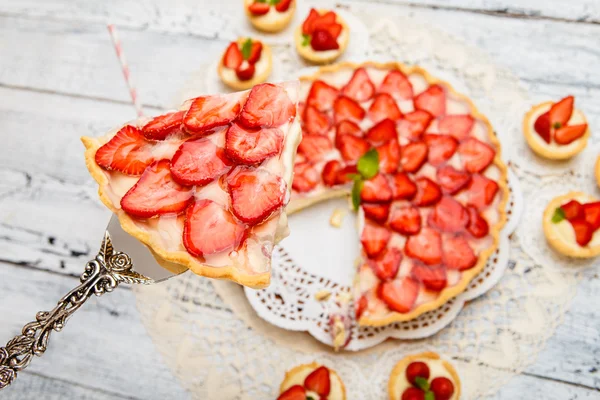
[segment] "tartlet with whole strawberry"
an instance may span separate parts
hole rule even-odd
[[[277,400],[305,400],[309,399],[318,400],[346,400],[346,394],[345,387],[339,376],[335,371],[317,363],[298,365],[287,372],[283,381],[280,386],[280,394]]]
[[[459,400],[461,392],[461,386],[459,377],[456,371],[452,365],[446,361],[442,360],[438,354],[431,352],[426,352],[414,355],[410,355],[404,358],[396,364],[391,373],[388,385],[389,400]]]
[[[235,42],[231,42],[228,46],[218,66],[218,73],[223,82],[232,89],[237,90],[246,90],[258,84],[265,82],[269,76],[272,70],[272,55],[270,47],[258,40],[249,38],[240,38]]]
[[[523,129],[526,140],[531,149],[537,154],[546,158],[559,160],[571,158],[582,151],[587,144],[590,132],[585,116],[581,111],[574,108],[574,96],[568,96],[557,102],[545,102],[537,105],[527,112],[523,121]]]
[[[246,14],[253,26],[257,29],[266,32],[274,33],[283,30],[290,22],[294,14],[296,6],[296,0],[244,0],[244,6]]]
[[[579,258],[590,258],[600,255],[600,200],[581,192],[572,192],[557,197],[550,201],[544,212],[543,219],[543,228],[546,238],[552,247],[563,255]]]
[[[297,51],[305,60],[319,64],[324,64],[335,60],[344,52],[348,44],[350,35],[349,28],[343,19],[336,13],[330,10],[317,10],[313,8],[304,22],[295,30],[294,39]]]

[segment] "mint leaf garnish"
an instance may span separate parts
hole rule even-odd
[[[249,58],[251,53],[252,45],[252,39],[249,38],[243,43],[241,51],[244,60],[250,59]]]
[[[360,174],[350,173],[346,175],[347,178],[354,181],[361,179],[362,179],[362,176]]]
[[[379,155],[376,149],[371,149],[361,156],[357,164],[357,168],[359,173],[366,179],[370,179],[377,175],[379,168]]]
[[[307,34],[303,34],[302,37],[303,37],[302,46],[307,46],[309,45],[311,40],[311,36]]]
[[[425,393],[424,400],[435,400],[435,396],[433,392],[429,391],[428,391]]]
[[[268,1],[266,0],[255,0],[255,2],[261,3],[265,3]]]
[[[316,400],[312,398],[314,397],[308,396],[307,395],[306,400]]]
[[[276,5],[282,1],[280,0],[271,0],[269,1],[270,5]]]
[[[361,199],[360,195],[363,187],[364,181],[361,179],[355,179],[354,182],[351,195],[352,197],[352,202],[355,212],[359,209]]]
[[[559,207],[557,208],[556,208],[554,213],[552,217],[552,222],[554,223],[558,223],[565,219],[566,218],[564,210],[560,207]]]
[[[559,122],[555,122],[557,123],[554,123],[553,127],[554,129],[558,129],[561,128],[562,124]]]
[[[422,377],[418,376],[415,379],[415,383],[417,387],[427,392],[428,391],[430,386],[428,380]]]

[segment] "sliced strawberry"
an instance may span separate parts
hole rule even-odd
[[[304,135],[298,147],[298,152],[306,157],[307,160],[312,161],[318,161],[323,159],[333,148],[333,144],[327,136],[323,135]]]
[[[465,170],[472,173],[476,172],[480,172],[486,169],[493,161],[496,153],[494,149],[488,145],[474,138],[468,138],[459,145],[458,152],[462,158]]]
[[[365,220],[365,225],[361,234],[361,243],[365,252],[369,258],[373,258],[379,255],[386,247],[391,237],[391,232],[386,228],[369,220]]]
[[[541,114],[536,120],[534,124],[534,129],[538,134],[548,145],[551,141],[551,129],[549,111],[548,112]]]
[[[252,44],[250,54],[247,60],[248,63],[252,65],[256,64],[260,59],[261,57],[263,46],[261,42],[259,41],[253,41]]]
[[[316,9],[312,8],[311,9],[308,16],[304,22],[303,21],[302,29],[302,33],[305,35],[310,35],[313,33],[314,29],[314,22],[320,18],[320,14],[319,13]]]
[[[460,232],[464,230],[469,221],[469,216],[467,210],[457,201],[451,197],[447,196],[443,196],[442,198],[435,206],[432,213],[428,216],[428,224],[433,227],[445,232]]]
[[[426,111],[435,117],[443,116],[446,111],[446,97],[444,89],[439,85],[435,84],[430,86],[423,92],[416,96],[414,100],[415,109]]]
[[[231,211],[239,220],[251,226],[257,225],[268,219],[271,215],[282,207],[286,191],[286,185],[282,178],[272,173],[265,169],[256,169],[252,167],[237,167],[226,177],[227,189],[231,197]]]
[[[270,8],[270,7],[269,3],[263,3],[255,2],[248,7],[248,10],[254,15],[264,15],[268,13]]]
[[[225,150],[215,145],[209,138],[195,138],[184,142],[175,153],[171,161],[171,173],[175,181],[183,185],[193,186],[194,185],[203,186],[213,181],[228,172],[231,167],[231,163],[225,154]]]
[[[388,182],[385,176],[381,174],[377,174],[375,177],[365,181],[361,193],[361,198],[364,202],[379,203],[383,203],[388,202],[392,200],[392,191]]]
[[[417,192],[413,200],[414,204],[421,207],[431,206],[438,202],[442,196],[441,191],[439,187],[435,182],[430,179],[426,177],[421,177],[415,180],[417,187]]]
[[[443,117],[439,119],[438,126],[439,132],[444,134],[448,134],[454,137],[459,140],[461,140],[467,137],[471,131],[474,124],[474,119],[471,115],[465,114],[467,115],[448,115]]]
[[[294,166],[294,175],[292,187],[295,191],[303,193],[311,190],[316,187],[319,182],[319,174],[312,164],[308,162],[303,162],[301,163],[296,163]]]
[[[443,192],[450,194],[455,194],[466,187],[471,181],[471,175],[464,171],[458,170],[453,167],[449,165],[445,165],[438,169],[436,175],[437,180]]]
[[[425,400],[425,392],[422,390],[416,387],[408,387],[402,392],[402,396],[400,400]]]
[[[328,396],[330,392],[330,375],[329,371],[325,366],[321,366],[309,374],[306,378],[304,382],[304,386],[307,390],[315,392],[323,398]]]
[[[369,265],[377,277],[382,281],[390,280],[395,278],[399,270],[400,264],[402,260],[402,252],[396,248],[389,248],[377,257],[368,261]]]
[[[281,0],[275,5],[275,9],[279,12],[286,12],[289,8],[293,0]]]
[[[337,39],[340,35],[343,29],[342,25],[338,23],[332,23],[332,24],[325,26],[323,29],[327,30],[333,38]]]
[[[351,79],[342,90],[343,94],[359,102],[370,100],[373,96],[375,92],[375,88],[369,77],[369,76],[365,68],[356,69]]]
[[[173,180],[170,173],[168,159],[155,162],[146,168],[138,181],[123,197],[120,203],[123,210],[134,217],[143,218],[149,218],[163,214],[180,213],[187,207],[193,197],[194,192],[192,188],[181,186]]]
[[[549,111],[549,120],[551,128],[558,129],[565,126],[571,118],[573,110],[574,100],[574,96],[567,96],[558,102],[552,105]]]
[[[401,71],[397,70],[391,70],[386,76],[380,86],[378,90],[379,93],[385,93],[399,99],[406,100],[412,99],[413,95],[413,90],[412,85],[408,79]]]
[[[375,96],[375,98],[368,111],[368,116],[371,121],[376,122],[386,118],[395,121],[399,120],[402,116],[402,114],[395,101],[390,94],[382,93]]]
[[[130,175],[141,175],[149,164],[155,161],[151,149],[152,145],[144,139],[140,130],[133,126],[127,125],[119,130],[114,137],[98,149],[95,155],[95,160],[98,165],[106,170],[115,170]]]
[[[555,133],[554,138],[557,143],[563,145],[569,144],[583,136],[587,130],[588,124],[581,124],[579,125],[565,126],[558,129]]]
[[[443,164],[453,156],[458,146],[458,142],[453,136],[438,134],[425,134],[424,139],[429,149],[428,156],[428,160],[432,165],[437,166]]]
[[[419,292],[419,283],[410,278],[404,278],[401,280],[387,281],[381,285],[380,296],[382,299],[388,306],[392,310],[401,313],[407,313],[412,309]]]
[[[461,235],[445,236],[442,241],[443,262],[446,267],[450,269],[464,270],[472,268],[476,264],[478,259],[465,238]]]
[[[405,173],[399,172],[394,175],[391,183],[393,198],[395,200],[405,199],[409,200],[413,198],[417,191],[417,186]]]
[[[341,163],[337,160],[332,160],[327,162],[323,168],[322,175],[323,182],[327,186],[334,186],[338,184],[338,175],[342,168]]]
[[[395,208],[392,212],[389,224],[392,229],[397,232],[404,235],[414,235],[420,232],[422,224],[421,221],[421,216],[418,208],[413,206],[404,206],[406,207]]]
[[[594,202],[592,203],[588,203],[583,205],[584,215],[585,220],[589,223],[595,232],[600,226],[600,202]]]
[[[362,295],[355,304],[355,312],[356,320],[359,320],[363,313],[367,310],[368,306],[368,300],[366,296]]]
[[[236,221],[232,214],[216,203],[210,200],[203,199],[197,201],[192,205],[187,208],[183,234],[183,243],[188,252],[194,256],[200,257],[235,249],[244,241],[246,233],[246,228],[243,224]]]
[[[428,265],[435,265],[440,263],[442,259],[442,243],[440,234],[436,231],[430,228],[422,228],[419,234],[413,236],[409,236],[405,245],[405,254],[410,257],[418,259]]]
[[[339,143],[338,148],[344,160],[351,163],[356,163],[361,156],[367,152],[370,148],[369,143],[363,139],[350,135],[344,135],[339,138]]]
[[[358,173],[356,165],[347,165],[341,169],[337,175],[337,183],[339,184],[343,184],[348,183],[352,181],[352,178],[348,176],[351,174],[356,174]]]
[[[396,140],[392,140],[375,148],[379,155],[379,171],[382,173],[393,173],[397,171],[399,166],[400,156],[400,146]]]
[[[365,115],[365,112],[359,104],[350,98],[346,96],[339,96],[334,103],[334,117],[336,124],[344,120],[352,120],[359,121],[363,119]]]
[[[365,137],[371,144],[376,145],[386,142],[390,140],[397,140],[398,137],[396,129],[396,124],[390,119],[385,118],[381,121],[369,129],[366,134]]]
[[[492,203],[497,193],[499,188],[496,182],[478,174],[474,174],[470,183],[466,190],[467,198],[467,204],[475,207],[481,209]]]
[[[313,28],[314,30],[327,28],[329,26],[336,23],[337,17],[337,16],[334,12],[330,10],[321,15],[314,21]]]
[[[572,220],[585,218],[584,208],[577,200],[572,200],[559,207],[563,210],[566,219],[570,221]]]
[[[337,124],[336,128],[336,132],[335,143],[338,148],[340,144],[339,140],[341,136],[347,134],[355,136],[362,137],[362,132],[359,126],[352,121],[344,120]]]
[[[142,128],[142,133],[147,139],[156,140],[163,140],[168,136],[181,130],[181,125],[186,111],[178,111],[155,117]]]
[[[327,134],[331,126],[330,118],[326,114],[319,111],[314,107],[309,105],[305,108],[304,117],[304,127],[308,134],[322,135]]]
[[[289,98],[284,88],[268,83],[264,83],[253,87],[250,92],[246,102],[239,116],[240,123],[247,127],[254,128],[262,128],[279,126],[291,120],[296,114],[296,106]]]
[[[226,125],[233,121],[239,114],[241,107],[238,98],[230,96],[216,95],[214,96],[204,96],[194,99],[183,120],[183,127],[185,131],[191,134],[207,135],[212,133],[212,129],[217,127]]]
[[[364,212],[365,217],[377,222],[383,225],[387,220],[389,215],[390,209],[390,204],[373,204],[365,203],[361,205]]]
[[[423,165],[427,159],[428,153],[428,149],[427,145],[423,142],[414,142],[402,147],[401,150],[401,157],[400,164],[403,170],[407,172],[412,173],[417,172]]]
[[[467,231],[476,238],[480,238],[484,237],[488,234],[489,230],[489,226],[486,219],[481,216],[476,208],[472,206],[468,206],[467,209],[469,216],[469,221],[467,225]]]
[[[574,231],[577,243],[581,246],[586,246],[591,240],[593,236],[594,232],[592,226],[584,219],[569,221]]]
[[[299,385],[294,385],[288,389],[284,392],[280,394],[277,400],[306,400],[306,391],[303,386]]]
[[[231,42],[223,56],[223,65],[228,68],[236,70],[243,62],[243,57],[237,42]]]
[[[420,137],[430,124],[432,117],[428,112],[421,110],[417,110],[404,115],[402,119],[397,124],[397,129],[400,137],[404,137],[413,140],[419,139]]]
[[[252,79],[255,73],[255,66],[252,64],[247,63],[243,64],[235,70],[236,75],[240,81],[247,81]]]
[[[411,275],[416,281],[420,282],[428,289],[432,291],[440,291],[446,287],[447,283],[446,269],[442,266],[438,266],[432,267],[416,263],[413,266],[411,270]]]
[[[226,133],[225,153],[229,159],[238,164],[254,165],[262,162],[268,158],[274,156],[279,155],[283,146],[284,134],[279,128],[253,129],[247,129],[235,123],[229,127]]]
[[[312,35],[311,39],[310,44],[313,50],[318,51],[322,51],[335,50],[339,49],[339,45],[335,37],[327,29],[321,28],[323,29],[315,29]]]
[[[339,94],[339,90],[334,87],[329,85],[321,80],[316,80],[312,85],[307,97],[307,105],[315,107],[320,111],[325,111],[330,110],[333,106],[335,100]]]

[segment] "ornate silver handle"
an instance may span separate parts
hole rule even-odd
[[[108,292],[112,292],[120,283],[135,284],[151,284],[152,280],[134,271],[131,258],[123,252],[115,252],[108,231],[106,231],[100,250],[96,257],[87,263],[85,269],[80,278],[81,284],[64,296],[53,310],[38,312],[36,316],[36,320],[25,325],[22,330],[22,334],[9,341],[5,347],[0,347],[0,390],[10,385],[16,378],[18,372],[26,368],[31,362],[34,356],[41,356],[46,350],[50,335],[54,331],[61,331],[70,316],[84,304],[93,294],[100,296]]]

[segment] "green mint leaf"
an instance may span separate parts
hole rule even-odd
[[[358,172],[366,179],[370,179],[377,175],[379,168],[379,155],[376,149],[373,148],[362,155],[358,161],[357,166]]]
[[[358,211],[360,205],[361,199],[360,195],[363,187],[364,181],[361,179],[356,179],[353,186],[351,195],[352,197],[352,203],[355,211]]]
[[[435,396],[433,392],[429,391],[428,391],[425,393],[424,400],[435,400]]]
[[[362,178],[362,176],[360,174],[350,173],[346,175],[347,178],[354,181],[363,179]]]
[[[241,51],[244,60],[250,59],[249,58],[251,53],[252,45],[252,39],[249,38],[243,43]]]
[[[276,5],[282,1],[280,0],[270,0],[269,3],[271,5]]]
[[[566,218],[564,210],[560,207],[559,207],[557,208],[556,208],[553,216],[552,217],[552,222],[554,223],[558,223],[565,219]]]
[[[415,379],[415,385],[422,390],[427,392],[428,391],[430,386],[428,380],[422,377],[418,376]]]
[[[308,396],[307,395],[306,400],[316,400],[312,398],[314,397]]]
[[[309,45],[311,40],[311,36],[307,34],[303,34],[302,37],[303,35],[302,47],[307,46]]]
[[[255,2],[262,3],[267,3],[267,0],[255,0]]]
[[[555,122],[557,123],[554,123],[553,127],[554,129],[558,129],[561,128],[562,124],[559,122]]]

